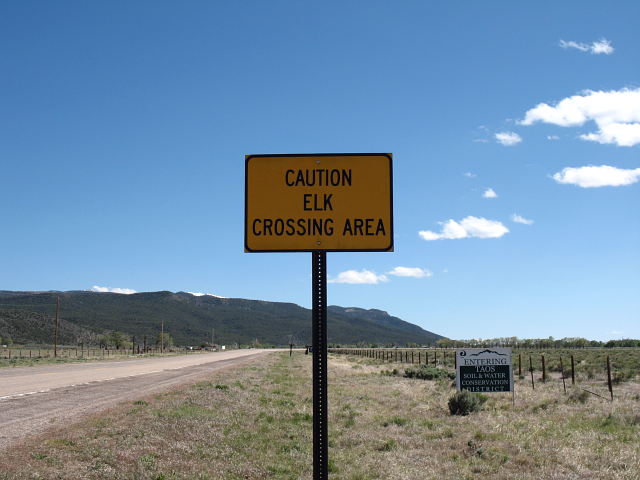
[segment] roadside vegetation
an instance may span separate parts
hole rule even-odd
[[[510,393],[465,397],[456,394],[452,378],[421,368],[426,374],[404,374],[418,367],[357,356],[330,355],[329,374],[330,479],[334,480],[415,479],[431,478],[474,479],[637,479],[640,468],[640,388],[635,381],[621,383],[612,402],[571,387],[565,396],[557,380],[527,388],[527,380],[517,380],[515,404]],[[100,415],[29,440],[0,454],[0,480],[56,478],[61,479],[309,479],[312,471],[312,414],[311,357],[298,352],[293,355],[277,353],[239,368],[219,371],[193,386],[158,395],[144,397]]]
[[[54,352],[52,348],[33,348],[26,347],[6,349],[0,348],[0,368],[13,367],[30,367],[40,365],[45,365],[102,361],[136,359],[152,357],[171,356],[202,353],[201,351],[195,350],[175,349],[167,350],[161,353],[158,349],[151,350],[146,353],[134,353],[130,350],[106,350],[97,348],[82,351],[74,348],[58,349],[58,356],[54,356]]]

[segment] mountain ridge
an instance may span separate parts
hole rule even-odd
[[[216,343],[250,344],[256,341],[262,344],[284,345],[293,337],[297,344],[309,344],[311,340],[311,311],[294,303],[219,297],[211,294],[198,295],[181,291],[138,292],[130,294],[76,290],[72,291],[20,292],[2,290],[0,294],[0,336],[10,336],[14,340],[47,343],[51,327],[46,326],[55,315],[55,297],[60,297],[60,317],[64,322],[63,341],[89,340],[108,331],[120,331],[140,339],[145,335],[155,339],[162,322],[179,345],[194,345],[209,341],[214,330]],[[385,345],[430,344],[443,337],[377,309],[365,309],[357,307],[343,307],[332,305],[327,308],[328,320],[328,341],[333,344],[378,344]],[[41,333],[37,334],[37,323],[42,323]]]

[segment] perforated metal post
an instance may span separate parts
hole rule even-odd
[[[313,360],[313,452],[314,456],[313,465],[313,480],[328,480],[328,401],[327,378],[327,305],[326,258],[326,252],[312,252],[312,324]]]

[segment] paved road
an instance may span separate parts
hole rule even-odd
[[[30,435],[40,433],[59,423],[79,420],[81,416],[103,410],[120,402],[159,392],[184,383],[192,383],[216,370],[245,363],[274,350],[251,349],[170,357],[32,367],[0,369],[0,450]]]

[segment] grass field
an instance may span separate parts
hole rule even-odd
[[[640,479],[640,390],[637,382],[619,384],[613,403],[573,388],[566,397],[559,382],[550,382],[528,389],[526,379],[518,381],[514,407],[511,394],[492,394],[482,410],[467,416],[450,416],[446,402],[454,392],[450,380],[426,381],[381,373],[396,368],[401,375],[406,365],[384,363],[363,357],[331,355],[329,377],[330,411],[330,478],[334,480],[412,479]],[[286,354],[275,354],[241,368],[217,372],[206,381],[176,391],[144,398],[27,442],[0,454],[0,479],[299,479],[310,479],[312,459],[311,440],[312,417],[311,378],[311,357],[297,352],[291,358]]]

